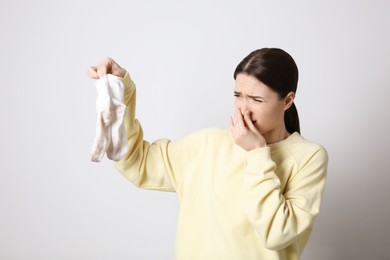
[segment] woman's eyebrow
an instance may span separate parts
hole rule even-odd
[[[264,99],[266,99],[264,97],[260,96],[256,96],[248,95],[249,98]]]
[[[265,100],[265,98],[261,96],[259,96],[247,95],[247,97],[254,99],[261,99]],[[234,94],[237,95],[241,95],[242,93],[238,91],[234,91]]]

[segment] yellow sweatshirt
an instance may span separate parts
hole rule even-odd
[[[176,192],[180,202],[180,210],[177,229],[176,246],[176,260],[275,260],[292,260],[299,259],[308,239],[315,216],[319,213],[321,200],[325,183],[328,159],[326,150],[321,146],[303,139],[297,132],[280,142],[247,152],[233,142],[229,129],[205,129],[175,141],[163,139],[150,143],[144,140],[142,129],[135,115],[136,89],[130,77],[127,73],[123,80],[125,87],[125,102],[128,108],[125,120],[125,126],[129,150],[125,157],[115,165],[127,179],[139,188]]]

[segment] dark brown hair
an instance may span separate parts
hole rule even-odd
[[[298,68],[293,58],[286,52],[277,48],[263,48],[252,52],[239,63],[234,72],[234,80],[236,76],[241,73],[249,75],[254,77],[266,85],[278,94],[281,99],[285,97],[290,92],[296,92],[298,80]],[[298,112],[294,103],[285,111],[284,120],[287,131],[291,133],[296,132],[300,133],[300,128]]]

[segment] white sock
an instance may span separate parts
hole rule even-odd
[[[123,102],[124,96],[124,86],[121,78],[109,74],[96,81],[95,85],[98,94],[96,102],[97,117],[96,132],[95,138],[91,153],[91,160],[99,163],[106,152],[108,158],[115,161],[119,161],[125,154],[127,150],[127,143],[123,121],[126,111],[126,107]]]

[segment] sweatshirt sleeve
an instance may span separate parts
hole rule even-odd
[[[270,156],[270,147],[253,150],[247,153],[247,170],[244,183],[243,192],[244,204],[247,216],[258,236],[260,240],[266,248],[273,250],[279,250],[288,246],[297,239],[312,226],[315,216],[319,213],[322,196],[325,184],[328,158],[325,149],[321,147],[316,150],[302,162],[294,166],[296,173],[290,177],[283,191],[281,189],[280,181],[275,171],[277,166]]]
[[[194,135],[174,141],[163,139],[150,143],[143,138],[143,131],[139,121],[135,118],[136,104],[136,88],[134,83],[127,72],[123,80],[125,88],[124,95],[124,99],[127,109],[124,121],[128,148],[127,152],[121,160],[115,163],[115,167],[131,182],[136,186],[141,188],[165,191],[176,191],[176,186],[188,168],[195,159],[199,145],[197,145],[197,135]]]

